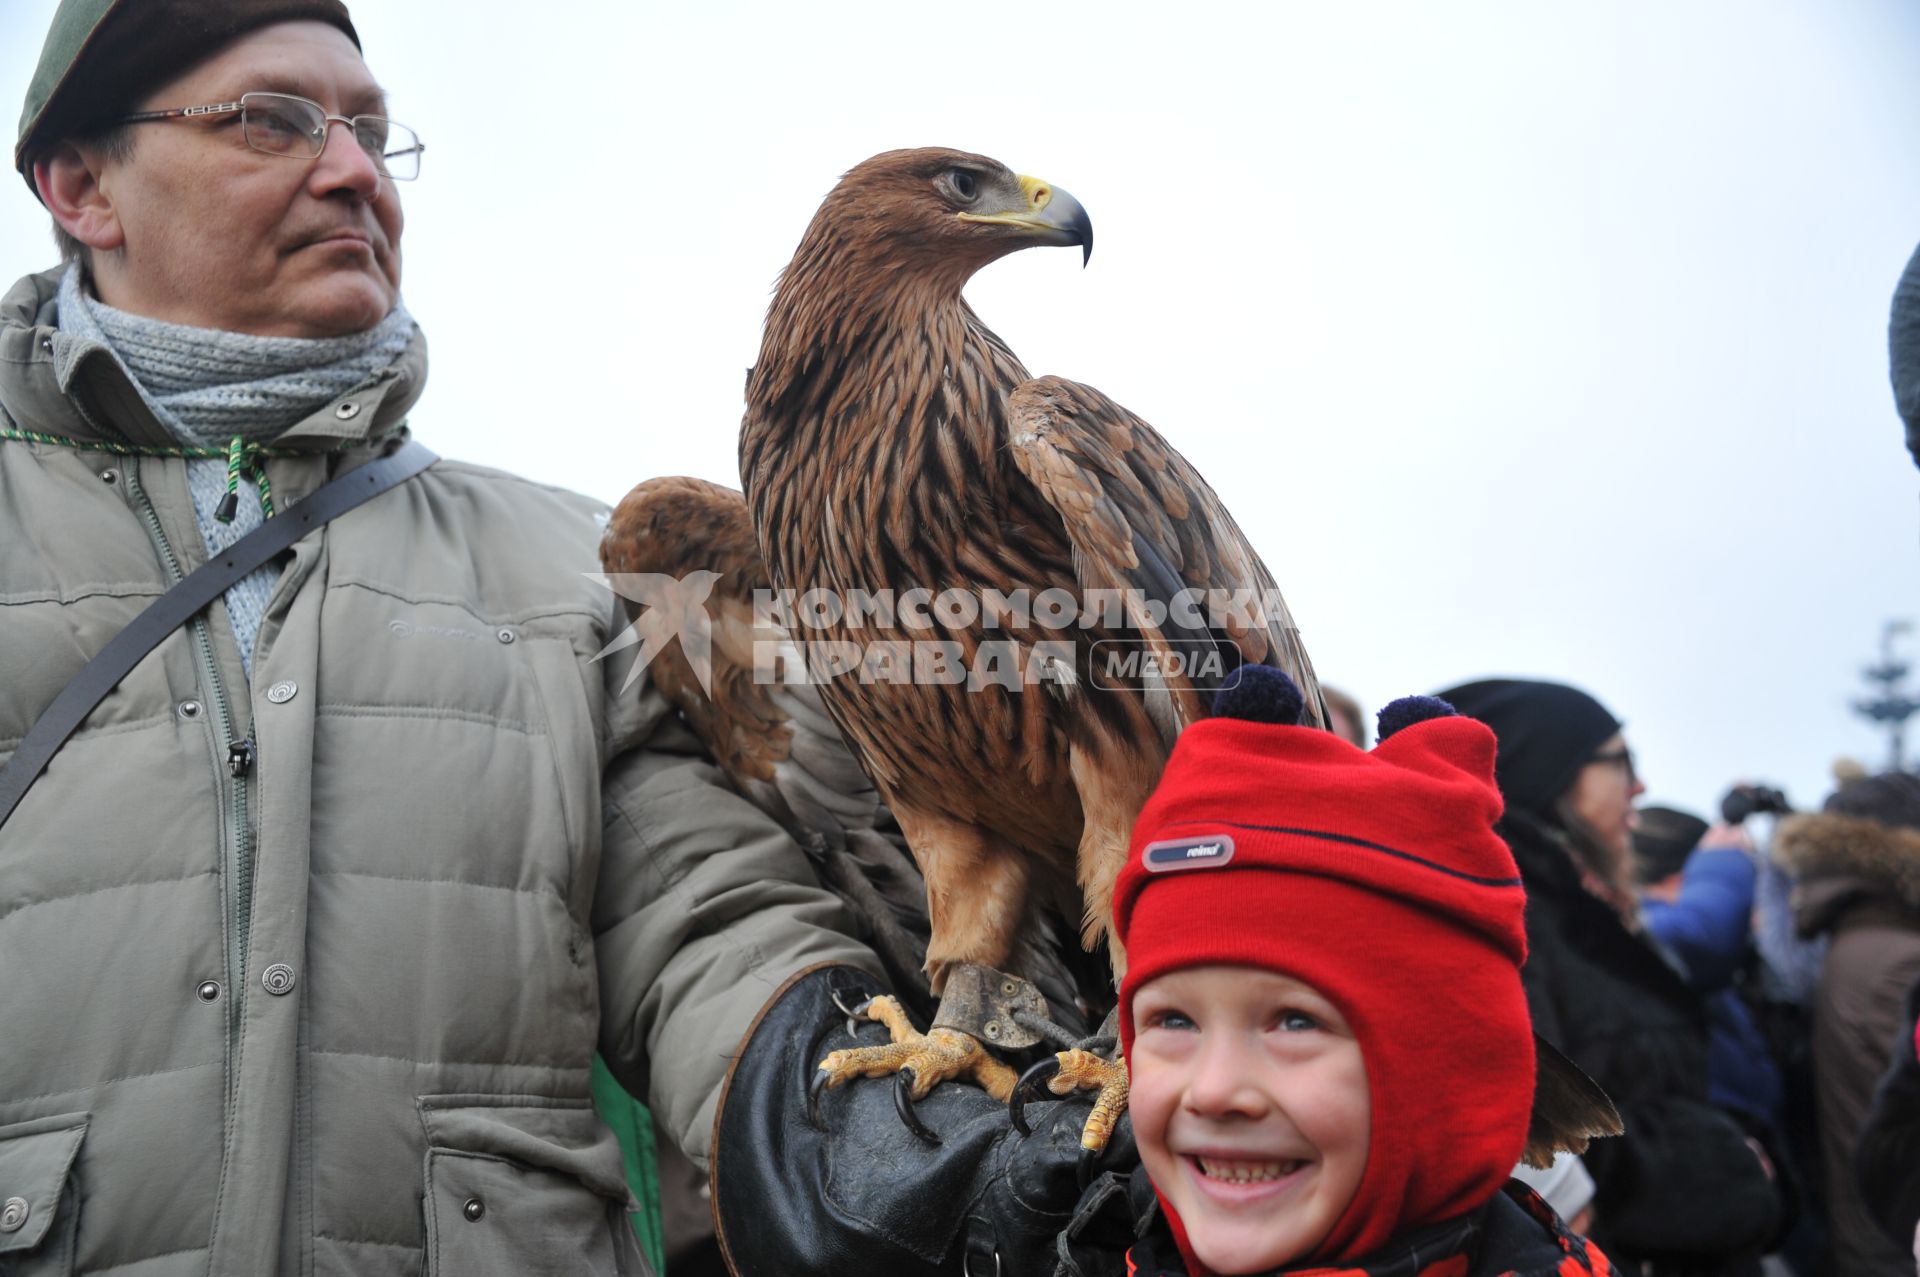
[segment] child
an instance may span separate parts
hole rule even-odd
[[[1258,1274],[1297,1267],[1423,1277],[1493,1274],[1611,1274],[1609,1262],[1509,1175],[1527,1143],[1536,1049],[1522,986],[1524,892],[1511,855],[1491,827],[1500,814],[1493,732],[1432,698],[1407,698],[1380,713],[1381,744],[1369,754],[1326,732],[1299,727],[1300,692],[1278,671],[1249,666],[1207,719],[1184,733],[1139,820],[1114,899],[1115,928],[1129,955],[1120,1004],[1135,1137],[1172,1236],[1145,1236],[1128,1255],[1131,1274]]]

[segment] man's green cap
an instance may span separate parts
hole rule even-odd
[[[260,27],[283,21],[315,20],[332,23],[360,45],[342,0],[63,0],[55,15],[25,99],[15,153],[15,165],[37,197],[30,161],[42,147],[66,138],[82,136],[127,113],[152,89],[183,73],[237,37]]]

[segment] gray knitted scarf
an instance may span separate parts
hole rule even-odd
[[[63,276],[58,302],[60,330],[72,336],[101,345],[116,357],[162,426],[183,445],[218,448],[237,436],[262,445],[392,364],[407,348],[414,322],[400,303],[383,320],[364,332],[328,339],[266,337],[166,323],[111,308],[90,295],[77,262]],[[227,490],[227,463],[216,458],[187,461],[188,479],[198,523],[209,557],[220,553],[264,520],[258,496],[250,485],[240,485],[238,510],[229,524],[213,517]],[[253,645],[278,573],[265,565],[234,585],[224,596],[246,673],[250,679]]]

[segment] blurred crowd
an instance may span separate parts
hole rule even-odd
[[[1920,776],[1836,765],[1836,787],[1815,810],[1796,811],[1782,792],[1760,784],[1732,784],[1715,817],[1637,802],[1645,789],[1620,719],[1587,692],[1552,682],[1491,678],[1438,693],[1496,731],[1503,827],[1529,892],[1526,985],[1536,1030],[1588,1072],[1615,1100],[1627,1130],[1545,1170],[1518,1172],[1620,1263],[1653,1274],[1913,1274],[1920,1245],[1920,1057],[1916,1053],[1916,1012],[1920,1010]],[[1332,697],[1337,725],[1357,741],[1364,716],[1345,696]]]

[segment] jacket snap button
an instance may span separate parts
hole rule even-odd
[[[297,684],[289,679],[272,684],[268,691],[267,698],[273,704],[283,704],[293,699],[297,693]]]
[[[10,1233],[18,1231],[25,1223],[30,1213],[30,1205],[23,1197],[9,1197],[0,1208],[0,1233]]]
[[[504,644],[512,644],[516,639],[516,635],[513,630],[506,628],[502,628],[497,631],[497,637],[499,641]]]
[[[99,478],[105,483],[110,485],[117,483],[118,475],[117,469],[109,467],[99,472]]]
[[[220,985],[214,981],[205,981],[198,986],[196,992],[200,1000],[207,1002],[215,1001],[218,997],[220,992]]]
[[[342,420],[349,420],[356,416],[360,410],[358,403],[349,401],[341,404],[336,408],[336,416]]]
[[[192,700],[186,700],[179,703],[177,707],[177,712],[182,719],[190,720],[198,718],[201,712],[202,708],[199,702]]]
[[[463,1205],[463,1214],[467,1220],[478,1222],[483,1216],[486,1210],[483,1203],[479,1198],[469,1197]]]
[[[283,963],[276,963],[266,968],[262,974],[262,986],[271,994],[278,996],[285,995],[293,989],[296,979],[293,967]]]

